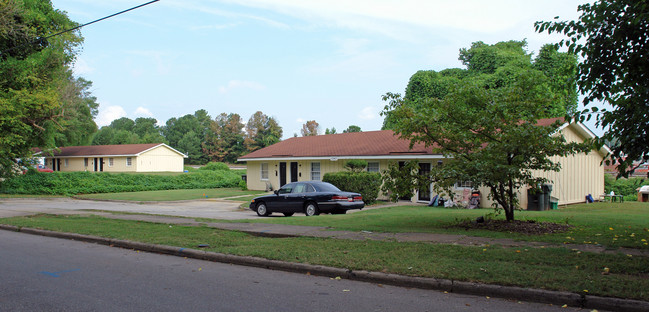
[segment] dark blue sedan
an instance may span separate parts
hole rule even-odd
[[[286,216],[291,216],[296,212],[305,213],[306,216],[313,216],[321,213],[344,214],[349,210],[354,209],[362,209],[364,205],[361,194],[357,193],[342,191],[330,183],[315,181],[309,181],[307,182],[295,182],[287,184],[283,186],[273,194],[254,198],[251,202],[249,208],[254,211],[260,216],[267,216],[274,212],[278,212],[282,213]]]

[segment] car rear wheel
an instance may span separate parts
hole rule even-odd
[[[282,214],[286,217],[294,216],[293,215],[294,213],[292,212],[286,212]]]
[[[319,214],[319,210],[316,204],[312,202],[309,202],[305,207],[304,211],[306,216],[314,216]]]
[[[265,203],[261,202],[262,203],[257,204],[256,211],[259,216],[268,216],[269,214]]]

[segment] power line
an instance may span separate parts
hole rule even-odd
[[[43,37],[34,40],[28,43],[13,47],[6,50],[0,52],[0,56],[4,55],[3,54],[11,51],[25,46],[34,44],[62,34],[76,30],[81,28],[101,21],[130,11],[152,4],[161,0],[154,0],[149,2],[148,2],[110,15],[93,21],[73,28],[56,33],[43,38]]]

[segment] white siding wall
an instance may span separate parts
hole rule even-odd
[[[164,146],[160,146],[137,156],[137,159],[133,158],[133,164],[137,172],[183,172],[184,157]]]

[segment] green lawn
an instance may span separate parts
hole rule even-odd
[[[241,201],[249,201],[249,197],[254,197],[265,193],[260,191],[245,191],[235,188],[214,188],[212,189],[201,189],[179,190],[146,191],[138,192],[108,193],[78,195],[77,197],[89,199],[110,200],[144,201],[165,201],[188,200],[207,198],[223,198],[246,195],[246,197],[234,199],[232,200]]]
[[[285,261],[315,264],[344,268],[467,281],[543,289],[570,291],[575,293],[649,300],[649,257],[629,256],[622,254],[598,254],[574,251],[567,248],[504,248],[496,246],[479,247],[421,243],[410,243],[312,238],[271,238],[259,237],[239,232],[219,230],[205,227],[195,227],[110,219],[94,216],[89,217],[41,215],[37,216],[0,219],[0,223],[33,228],[38,228],[189,248],[195,248],[200,244],[210,244],[206,250],[230,254],[260,257]],[[340,216],[321,216],[313,218],[323,222],[340,221]],[[611,274],[603,275],[604,268],[609,268]],[[345,217],[362,217],[362,213]]]
[[[368,210],[345,215],[322,215],[315,218],[296,217],[286,218],[261,218],[249,220],[239,220],[234,222],[256,222],[329,227],[334,230],[385,232],[412,232],[457,234],[498,238],[512,238],[524,241],[538,241],[555,243],[598,244],[613,248],[622,247],[649,249],[649,203],[627,202],[623,203],[601,203],[561,206],[559,210],[543,211],[517,211],[514,216],[518,220],[532,220],[574,225],[573,229],[566,233],[531,236],[481,230],[469,230],[454,225],[463,220],[474,220],[478,217],[493,214],[494,209],[478,209],[474,210],[454,209],[420,206],[400,206]],[[504,215],[494,217],[504,219]]]

